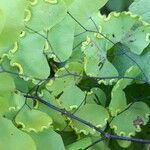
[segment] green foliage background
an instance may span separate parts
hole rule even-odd
[[[59,0],[1,0],[0,3],[0,150],[18,150],[22,149],[37,150],[76,150],[83,149],[101,136],[94,130],[53,110],[38,102],[24,97],[26,93],[32,95],[36,94],[36,88],[38,83],[39,87],[37,94],[48,102],[58,107],[73,113],[77,116],[110,133],[129,137],[133,136],[145,139],[150,139],[149,127],[150,101],[149,94],[150,88],[149,84],[150,80],[150,12],[150,0],[144,0],[127,1],[123,0],[116,1],[98,0]],[[124,149],[133,150],[137,149],[148,150],[150,145],[135,144],[130,142],[109,140],[101,142],[91,148],[93,150],[105,149],[106,150],[117,150]],[[86,32],[81,25],[90,31],[97,31],[104,35],[94,32]],[[121,78],[117,79],[118,76],[126,76],[133,79]],[[101,77],[102,79],[97,80],[92,77]],[[93,78],[85,78],[81,76],[88,76]],[[132,103],[132,104],[125,112],[124,110]],[[102,8],[100,13],[99,8]]]

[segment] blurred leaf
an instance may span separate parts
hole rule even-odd
[[[21,131],[14,126],[11,121],[8,120],[4,118],[0,117],[0,125],[1,123],[0,132],[0,149],[3,150],[24,150],[29,149],[36,150],[36,146],[32,138],[27,134],[26,133]]]

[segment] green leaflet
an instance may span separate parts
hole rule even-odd
[[[52,92],[52,95],[57,96],[58,96],[58,99],[61,104],[62,107],[68,110],[75,108],[76,108],[81,104],[84,99],[85,95],[85,93],[78,88],[75,84],[76,82],[77,84],[79,80],[80,79],[75,77],[69,76],[64,76],[66,77],[57,78],[53,81],[51,80],[46,86],[49,91]],[[75,62],[71,62],[65,66],[70,73],[82,75],[83,69],[82,65],[79,63]],[[58,77],[67,74],[66,70],[63,68],[62,68],[58,70],[55,75]]]
[[[44,79],[48,77],[50,72],[50,69],[46,59],[43,53],[43,52],[45,41],[41,36],[35,33],[32,33],[26,32],[24,36],[18,41],[18,49],[14,52],[12,52],[12,56],[10,64],[13,66],[17,67],[19,69],[19,73],[30,77],[33,78],[37,78]]]
[[[93,40],[89,38],[86,42],[85,41],[82,48],[83,50],[85,55],[84,60],[84,68],[87,75],[90,76],[103,77],[101,78],[107,77],[111,77],[118,76],[118,73],[114,66],[109,62],[106,56],[106,53],[102,47],[100,47],[99,42],[101,45],[101,40],[96,40],[98,39]],[[104,80],[99,82],[101,82],[107,83],[106,82],[105,80]]]
[[[17,94],[15,93],[10,97],[12,98],[7,99],[6,103],[7,101],[9,104],[8,110],[10,110],[5,113],[4,114],[5,117],[11,120],[13,120],[16,115],[21,108],[22,108],[25,103],[25,97],[18,92],[16,90]],[[8,107],[4,106],[2,106],[6,109]]]
[[[69,78],[73,80],[77,83],[81,80],[83,73],[84,69],[83,71],[84,67],[83,69],[83,64],[79,62],[73,61],[75,62],[71,61],[73,62],[65,63],[67,64],[63,67],[59,69],[58,70],[55,74],[57,78],[58,77],[63,75],[67,75],[69,70],[69,73],[75,75],[79,75],[79,77],[77,76],[70,76],[69,74]]]
[[[13,103],[9,106],[11,106],[10,109],[14,109],[16,111],[20,110],[24,104],[25,102],[25,98],[20,92],[16,91],[13,96],[11,100],[10,99],[10,103]]]
[[[131,142],[129,141],[125,141],[117,140],[117,141],[120,146],[120,147],[124,148],[128,148],[131,144]]]
[[[0,149],[3,150],[24,150],[29,149],[36,150],[36,146],[32,138],[27,134],[17,129],[12,123],[12,122],[4,118],[0,117],[0,125],[1,123],[0,132]]]
[[[96,126],[101,128],[105,128],[106,123],[107,125],[107,120],[109,119],[109,115],[107,110],[103,107],[101,105],[91,104],[85,104],[85,105],[80,107],[80,108],[75,114],[76,116],[85,120],[91,123]],[[77,133],[81,133],[81,132],[85,134],[86,135],[90,133],[93,134],[95,133],[95,130],[83,124],[78,122],[79,121],[73,120],[72,119],[73,124],[73,128],[75,129]]]
[[[104,17],[103,16],[100,24],[101,28],[100,28],[102,33],[108,37],[109,39],[115,43],[117,43],[119,42],[126,46],[128,46],[133,53],[138,54],[138,55],[142,53],[143,49],[148,46],[149,42],[150,42],[149,37],[150,26],[141,21],[138,16],[136,16],[128,12],[117,13],[113,12],[106,18]],[[115,29],[114,27],[115,25]]]
[[[128,56],[132,57],[129,55],[129,51],[130,51],[128,47],[123,45],[124,44],[118,43],[112,48],[113,52],[112,63],[118,71],[121,76],[123,76],[125,74],[126,70],[130,68],[131,66],[136,65],[129,57],[128,59]],[[124,55],[124,51],[125,53],[129,56]],[[135,60],[135,59],[133,56],[132,58]],[[134,54],[131,52],[130,52],[130,53]]]
[[[16,87],[17,90],[22,92],[27,93],[28,92],[30,83],[29,83],[22,79],[18,77],[15,78],[14,76],[14,80]]]
[[[135,63],[125,55],[115,56],[112,61],[114,65],[121,74],[125,74],[124,73],[130,66],[135,65],[137,66],[138,63],[139,68],[141,72],[142,79],[146,81],[147,82],[149,82],[150,80],[150,66],[149,68],[150,63],[149,59],[150,55],[150,44],[139,57],[138,55],[137,55],[130,52],[129,52],[126,48],[127,52],[126,54],[130,57],[133,58],[133,59],[136,63]],[[115,51],[119,51],[117,47],[115,50]]]
[[[52,1],[44,0],[37,0],[33,5],[29,5],[28,7],[27,16],[25,20],[28,26],[33,29],[39,31],[46,29],[50,29],[51,28],[58,23],[65,17],[66,13],[66,6],[63,0],[57,0],[56,3],[52,3]]]
[[[133,135],[134,137],[135,133],[135,132],[139,132],[141,131],[141,127],[142,125],[146,125],[148,123],[149,117],[148,117],[150,114],[150,108],[143,102],[135,102],[131,107],[122,113],[115,117],[112,121],[110,125],[111,128],[114,128],[114,132],[118,135],[129,136]],[[125,122],[126,124],[125,126],[122,122]]]
[[[1,82],[0,86],[0,90],[2,93],[7,92],[14,92],[15,90],[15,85],[13,79],[9,74],[5,73],[0,73],[0,84]]]
[[[61,136],[57,133],[51,129],[45,129],[47,130],[42,130],[44,131],[36,133],[34,132],[30,132],[29,134],[33,139],[35,143],[37,148],[36,150],[65,150],[65,149]]]
[[[5,0],[1,0],[0,3],[0,17],[1,21],[0,26],[0,47],[2,48],[7,47],[12,44],[16,41],[21,31],[24,27],[23,20],[24,22],[24,16],[26,4],[26,0],[11,0],[7,1]]]
[[[108,1],[106,0],[95,0],[93,3],[93,0],[74,0],[70,6],[69,8],[69,12],[80,22],[82,22],[83,20],[83,22],[91,16],[94,12],[98,12],[98,10]]]
[[[66,87],[70,84],[70,85],[74,84],[74,81],[70,80],[71,79],[67,77],[63,77],[61,78],[57,78],[53,81],[54,80],[50,80],[48,84],[47,83],[46,88],[51,92],[52,92],[53,97],[54,96],[58,96],[60,93],[61,95],[61,93],[64,89]]]
[[[67,146],[66,145],[66,150],[72,150],[83,149],[92,143],[91,138],[90,137],[86,137],[86,138],[81,139]]]
[[[11,45],[4,47],[0,49],[0,55],[1,59],[0,57],[0,64],[4,58],[6,55],[4,55],[8,53],[10,49],[13,49],[13,44],[9,44]]]
[[[72,144],[70,143],[74,143],[77,139],[77,135],[72,129],[70,132],[66,132],[65,130],[65,132],[63,131],[61,135],[62,138],[64,142],[65,148],[67,147],[65,146]]]
[[[65,61],[71,56],[72,52],[74,37],[74,21],[68,16],[70,15],[66,15],[66,16],[61,22],[56,25],[51,29],[50,30],[48,33],[48,39],[50,42],[52,47],[51,51],[53,52],[55,56],[55,60],[59,62],[63,62]]]
[[[70,110],[74,108],[78,108],[82,102],[83,102],[85,97],[85,93],[76,86],[74,85],[68,85],[68,86],[64,88],[63,93],[58,100],[60,101],[62,108],[63,106],[66,110]]]
[[[70,13],[72,17],[71,17],[74,21],[76,25],[75,26],[76,31],[75,29],[74,47],[78,46],[79,48],[81,44],[81,43],[85,41],[88,36],[92,34],[93,36],[93,33],[85,32],[85,29],[84,29],[77,23],[76,22],[74,19],[75,19],[81,23],[86,29],[95,31],[96,29],[95,30],[95,26],[94,24],[90,18],[91,17],[97,25],[100,23],[100,19],[98,15],[98,10],[100,7],[98,9],[98,6],[103,6],[107,0],[96,0],[96,2],[92,3],[94,2],[88,2],[91,0],[85,1],[86,0],[79,1],[81,0],[75,0],[73,4],[72,4],[74,8],[72,10],[72,6],[69,10]],[[92,5],[90,4],[95,5],[96,9],[94,10],[90,10],[90,7],[88,6],[86,8],[86,4],[87,5]],[[83,7],[79,12],[79,8],[80,9],[82,5],[84,5]],[[97,2],[102,4],[100,4],[96,5]],[[72,12],[76,11],[78,12],[75,12],[75,14]],[[83,34],[80,33],[85,33]],[[91,13],[89,12],[91,11]],[[79,53],[81,53],[80,51]],[[80,61],[82,61],[81,59]],[[80,4],[81,3],[83,4]],[[83,9],[84,8],[86,9]],[[81,12],[83,13],[80,13]]]
[[[94,150],[101,150],[99,149],[106,150],[111,150],[108,145],[107,143],[108,142],[102,141],[98,143],[92,147],[93,149]],[[92,143],[99,138],[92,138],[95,140],[92,140]]]
[[[51,117],[53,121],[53,125],[54,129],[62,131],[60,130],[63,130],[66,126],[67,125],[65,121],[65,117],[60,114],[61,113],[54,111],[56,110],[50,109],[46,106],[40,103],[38,105],[38,110],[39,110],[47,114]],[[58,102],[56,98],[55,100],[55,97],[47,91],[45,90],[43,90],[42,93],[42,98],[43,98],[49,102],[50,103],[54,105],[59,107],[59,103]]]
[[[51,80],[46,84],[46,88],[55,96],[59,95],[64,89],[66,87],[70,85],[74,85],[74,84],[79,82],[81,78],[81,77],[77,77],[68,75],[68,71],[67,73],[66,68],[69,72],[70,73],[78,75],[81,75],[82,77],[83,72],[83,67],[81,63],[76,62],[73,62],[66,64],[65,68],[63,67],[59,69],[58,70],[55,74],[56,78],[55,80]]]
[[[13,77],[14,83],[15,81],[16,90],[21,92],[25,92],[24,93],[28,92],[28,91],[29,86],[33,85],[32,86],[34,85],[30,82],[29,83],[27,82],[22,78],[19,78],[22,76],[17,75],[19,76],[15,75],[10,76]],[[4,69],[11,72],[17,73],[18,72],[17,68],[11,66],[10,64],[10,60],[6,57],[4,57],[2,63],[3,68],[2,71]]]
[[[18,111],[22,106],[24,104],[24,100],[25,98],[20,95],[15,93],[15,85],[13,79],[9,74],[5,73],[0,73],[0,114],[5,116],[6,117],[11,118],[13,117],[15,112],[13,111]]]
[[[80,47],[82,46],[80,45],[75,49],[73,49],[71,57],[66,61],[69,62],[78,62],[82,63],[83,61],[83,52],[82,52]]]
[[[16,117],[15,120],[15,121],[18,126],[20,125],[22,126],[22,130],[28,131],[28,132],[32,131],[37,132],[41,131],[45,128],[49,128],[52,123],[52,119],[45,113],[41,111],[32,109],[25,105],[19,112]]]
[[[120,141],[114,142],[114,141],[110,143],[112,144],[109,144],[109,148],[110,147],[115,150],[122,150],[123,149],[124,150],[126,148],[128,150],[137,150],[135,149],[140,150],[138,149],[143,150],[147,150],[149,146],[147,145],[149,144],[142,144],[138,143],[137,145],[137,143],[133,143],[133,141],[130,145],[130,142],[126,141]],[[121,146],[119,145],[122,144]]]
[[[99,88],[92,88],[90,92],[87,93],[86,102],[86,103],[90,103],[91,104],[96,103],[105,107],[106,103],[106,96],[104,92],[104,91]]]
[[[150,44],[144,51],[144,53],[140,56],[135,56],[131,54],[132,57],[134,57],[135,61],[139,64],[142,69],[141,75],[142,74],[143,75],[143,79],[147,80],[148,83],[150,80],[150,73],[149,68],[150,70],[149,66],[150,62],[149,60],[150,54]],[[144,71],[145,77],[143,74]]]
[[[120,79],[115,85],[112,90],[111,95],[111,101],[109,105],[109,109],[112,116],[116,116],[117,114],[118,113],[122,111],[127,105],[126,97],[124,92],[123,90],[124,88],[132,83],[132,80],[130,79]],[[126,77],[136,77],[138,76],[140,72],[137,66],[133,66],[127,70],[125,74]]]
[[[143,20],[149,22],[150,24],[150,11],[149,13],[150,7],[150,1],[148,0],[136,0],[130,5],[129,10],[133,13],[139,15],[141,17],[142,17]]]
[[[75,36],[74,43],[74,47],[71,57],[70,56],[69,61],[75,61],[83,63],[81,62],[83,62],[84,54],[81,48],[82,47],[82,43],[84,43],[87,39],[87,37],[89,37],[93,39],[93,33],[88,32],[84,32],[86,31],[78,25],[77,27],[76,25]],[[96,29],[94,23],[91,21],[93,20],[94,21],[96,25],[98,25],[100,21],[100,18],[97,13],[95,13],[92,15],[89,16],[93,19],[92,20],[90,18],[87,18],[87,19],[82,25],[89,29],[90,30],[96,31]],[[101,46],[106,46],[108,48],[103,47],[100,48],[106,49],[109,48],[106,45],[106,40],[102,42],[100,43],[102,43]],[[80,34],[83,33],[85,34]]]
[[[67,146],[66,145],[66,150],[76,150],[83,149],[91,144],[93,144],[91,143],[95,141],[99,138],[102,138],[100,136],[95,138],[93,135],[93,137],[91,136],[87,136],[87,137],[80,139],[73,143]],[[105,142],[102,141],[92,146],[92,150],[110,150]]]

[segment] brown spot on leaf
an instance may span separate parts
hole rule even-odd
[[[137,116],[137,118],[133,120],[133,125],[137,128],[139,126],[144,124],[144,123],[143,119],[139,116]]]

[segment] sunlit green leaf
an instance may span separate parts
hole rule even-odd
[[[97,39],[93,40],[89,38],[85,43],[84,41],[83,50],[85,55],[84,60],[84,67],[85,71],[88,76],[92,76],[104,78],[117,76],[118,74],[117,70],[115,68],[109,61],[106,56],[106,54],[105,50],[100,47],[99,42],[102,43],[100,42],[102,41]]]
[[[59,69],[58,70],[55,74],[56,78],[55,80],[50,80],[46,86],[46,87],[54,96],[58,96],[64,89],[66,87],[70,85],[74,85],[74,84],[79,82],[80,81],[80,77],[76,77],[76,76],[69,75],[67,71],[69,71],[69,73],[77,75],[81,75],[82,77],[83,71],[83,67],[81,63],[76,62],[73,62],[66,64],[66,66]]]
[[[38,105],[38,110],[42,110],[41,111],[46,113],[47,114],[51,117],[53,121],[53,125],[56,130],[63,130],[66,126],[67,125],[65,121],[65,116],[64,116],[60,113],[52,109],[51,109],[44,105],[40,103]],[[50,103],[54,105],[59,107],[59,103],[58,102],[54,97],[54,96],[47,91],[45,90],[43,90],[42,93],[43,93],[42,98],[43,98]]]
[[[18,43],[18,48],[16,52],[14,53],[13,54],[11,61],[11,65],[19,68],[20,74],[23,74],[32,78],[37,78],[44,79],[48,77],[50,72],[50,69],[46,59],[43,53],[44,43],[45,45],[45,40],[39,35],[35,33],[32,33],[26,32],[24,37],[21,38]]]
[[[38,110],[36,110],[32,109],[27,106],[24,106],[21,110],[17,115],[15,119],[15,123],[16,121],[17,125],[21,125],[23,130],[30,132],[28,131],[34,131],[36,132],[41,131],[45,128],[49,128],[52,123],[52,119],[45,113]]]
[[[45,29],[49,29],[54,26],[54,25],[58,23],[65,17],[66,13],[66,6],[63,0],[58,0],[54,1],[57,3],[52,3],[51,1],[37,0],[34,5],[29,6],[27,15],[29,19],[27,19],[27,26],[28,26],[33,29],[39,31]]]
[[[127,106],[127,103],[126,96],[123,90],[126,86],[132,83],[132,80],[130,79],[126,80],[128,79],[120,79],[113,88],[111,94],[111,101],[109,105],[109,109],[112,116],[114,116],[121,111]],[[140,72],[140,71],[136,65],[136,67],[134,66],[130,68],[126,71],[125,76],[130,77],[136,77]]]
[[[141,131],[141,127],[142,125],[146,125],[149,119],[150,112],[150,108],[143,102],[135,102],[131,107],[122,113],[117,116],[112,120],[111,125],[110,123],[111,128],[114,128],[114,132],[118,135],[122,135],[127,136],[135,135],[135,132],[139,132]],[[126,125],[122,124],[122,122],[126,122]]]
[[[95,0],[94,2],[91,0],[74,0],[70,7],[69,6],[69,11],[79,22],[84,21],[90,17],[94,12],[98,12],[98,10],[108,1],[106,0]]]
[[[102,129],[103,128],[104,128],[107,123],[108,118],[109,120],[109,115],[107,110],[103,107],[99,105],[93,104],[87,104],[85,105],[80,107],[80,108],[75,114],[76,116],[85,120]],[[82,123],[77,122],[79,121],[73,120],[73,127],[78,133],[83,132],[84,134],[88,134],[89,133],[94,134],[95,132],[95,130],[87,126]]]
[[[11,44],[16,41],[21,31],[24,27],[24,17],[26,5],[26,1],[24,0],[8,0],[10,1],[1,0],[0,3],[0,16],[1,20],[0,27],[0,47],[6,47],[10,45]]]
[[[104,92],[104,91],[99,88],[92,88],[91,90],[87,95],[86,99],[86,103],[93,103],[102,104],[100,105],[105,106],[106,102],[106,96]]]
[[[11,121],[8,120],[4,118],[0,117],[0,122],[1,126],[0,131],[0,149],[5,150],[21,150],[19,149],[24,150],[29,149],[36,150],[36,146],[33,140],[29,135],[24,132],[21,131],[14,126]]]
[[[65,87],[63,91],[63,93],[60,97],[59,99],[61,104],[64,108],[68,110],[74,108],[78,108],[82,102],[83,102],[85,97],[85,93],[78,88],[78,87],[74,85],[70,85],[66,87]]]
[[[0,76],[0,84],[1,82],[0,87],[0,114],[6,117],[6,118],[13,119],[18,111],[21,109],[25,102],[25,98],[20,92],[15,90],[14,80],[13,79],[9,74],[5,73],[1,73]]]
[[[74,37],[74,23],[72,19],[67,15],[63,20],[52,28],[48,33],[48,38],[51,44],[52,48],[52,50],[50,51],[54,52],[55,56],[55,59],[60,62],[64,62],[65,61],[71,56],[72,52]]]
[[[128,46],[131,51],[136,54],[141,54],[145,47],[147,47],[150,42],[149,37],[150,26],[145,24],[140,20],[138,16],[135,16],[129,12],[117,13],[113,12],[106,18],[103,17],[100,24],[101,26],[101,32],[109,38],[113,43],[117,43],[119,42],[126,46]]]

